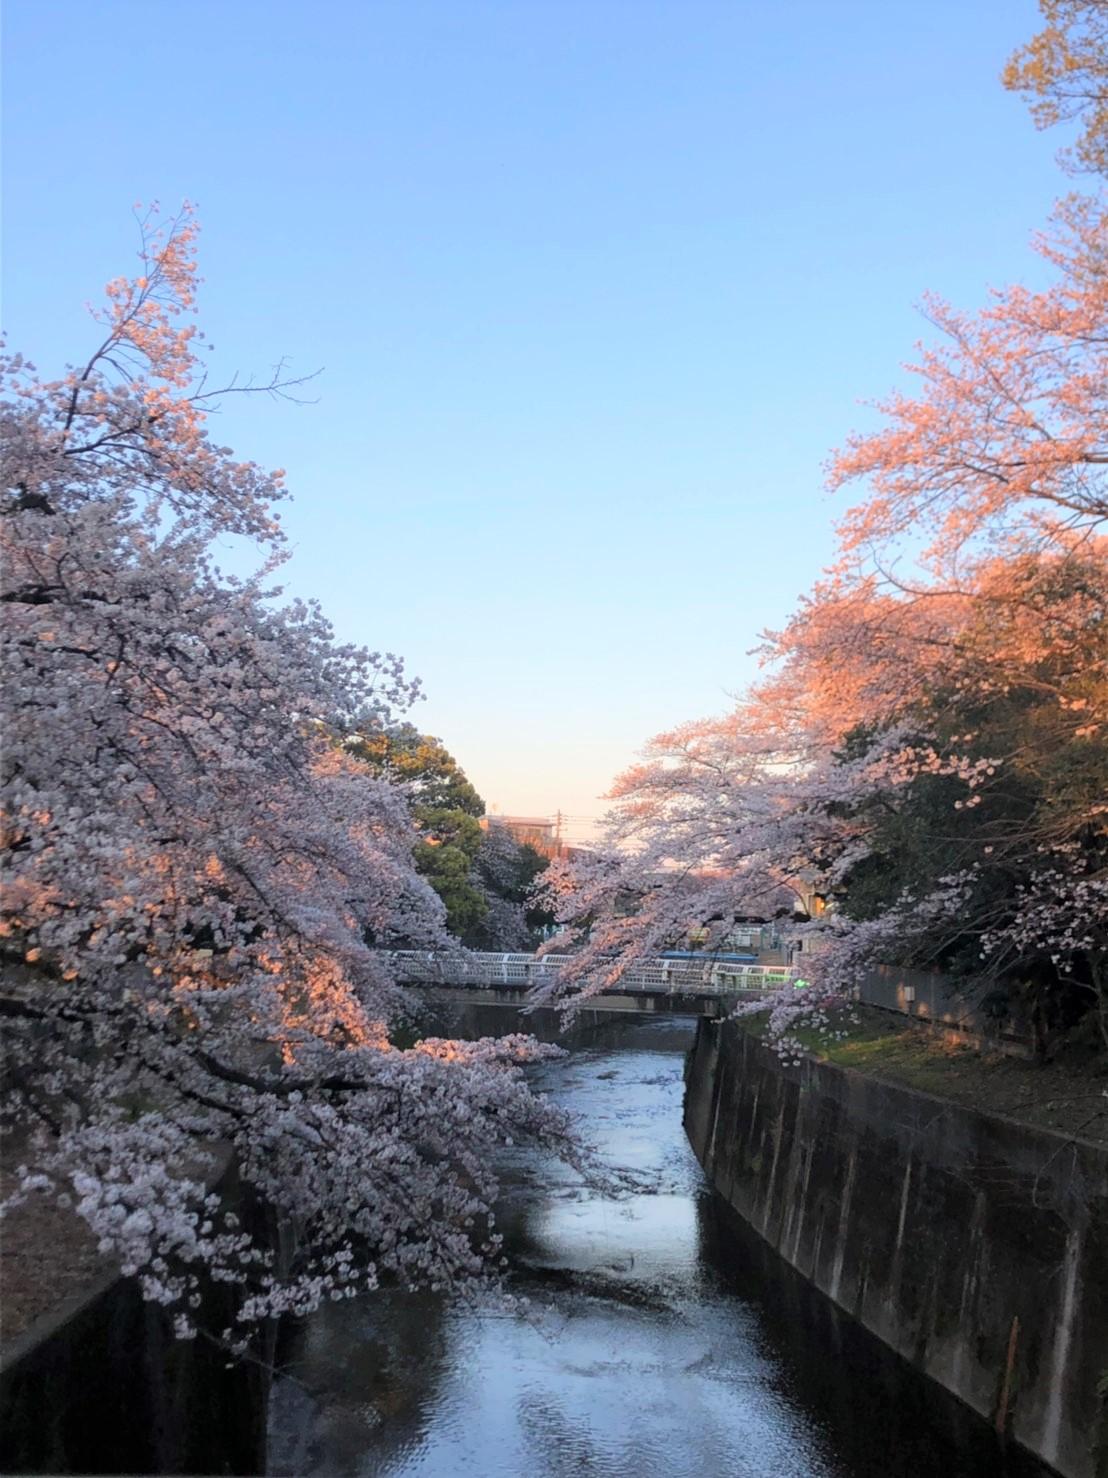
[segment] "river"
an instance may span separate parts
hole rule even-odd
[[[708,1188],[682,1130],[683,1057],[692,1040],[691,1022],[626,1020],[535,1072],[543,1088],[583,1120],[608,1163],[637,1174],[643,1191],[622,1200],[599,1195],[561,1166],[507,1164],[499,1220],[510,1261],[512,1290],[529,1301],[516,1312],[456,1306],[440,1298],[391,1293],[329,1306],[287,1331],[272,1403],[269,1462],[271,1475],[515,1478],[702,1478],[1037,1478],[1046,1470],[1017,1454],[1002,1455],[987,1428],[834,1310],[755,1238]]]

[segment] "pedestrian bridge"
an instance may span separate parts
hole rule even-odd
[[[676,960],[657,957],[631,965],[608,990],[587,999],[589,1010],[653,1012],[722,1016],[738,999],[755,999],[795,979],[796,971],[784,965],[746,965],[717,961],[707,955],[703,961]],[[400,983],[466,993],[467,997],[507,1005],[525,1005],[532,990],[554,984],[571,957],[562,955],[399,950],[389,954]]]

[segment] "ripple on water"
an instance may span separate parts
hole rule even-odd
[[[606,1161],[638,1176],[639,1192],[617,1200],[588,1188],[573,1172],[512,1150],[505,1156],[505,1196],[499,1219],[513,1263],[513,1287],[528,1301],[513,1311],[453,1307],[432,1297],[388,1295],[324,1307],[292,1333],[290,1375],[274,1387],[270,1472],[276,1475],[394,1475],[398,1478],[570,1478],[686,1478],[986,1478],[1002,1470],[948,1444],[918,1421],[905,1427],[898,1400],[889,1405],[867,1371],[844,1381],[842,1348],[775,1308],[773,1273],[754,1281],[717,1230],[718,1201],[708,1195],[682,1129],[683,1049],[692,1038],[667,1022],[629,1026],[620,1048],[591,1048],[538,1070],[543,1087],[582,1119]]]

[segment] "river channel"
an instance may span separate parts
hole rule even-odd
[[[583,1120],[608,1163],[636,1174],[641,1192],[620,1200],[598,1195],[561,1166],[507,1164],[499,1219],[510,1261],[512,1290],[529,1300],[517,1313],[460,1307],[440,1298],[389,1293],[326,1307],[288,1332],[270,1414],[271,1475],[394,1475],[398,1478],[566,1478],[575,1474],[607,1478],[928,1478],[1038,1478],[1045,1470],[1016,1453],[1002,1454],[988,1429],[845,1319],[752,1236],[706,1184],[682,1129],[683,1060],[693,1036],[691,1022],[625,1021],[535,1071],[543,1088]]]

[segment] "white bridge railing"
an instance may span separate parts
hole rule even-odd
[[[555,980],[571,956],[514,954],[401,950],[389,954],[402,982],[475,987],[507,986],[526,990]],[[702,961],[654,959],[633,965],[611,986],[611,993],[756,994],[771,990],[796,978],[796,970],[784,965],[746,965],[713,961],[710,957]]]

